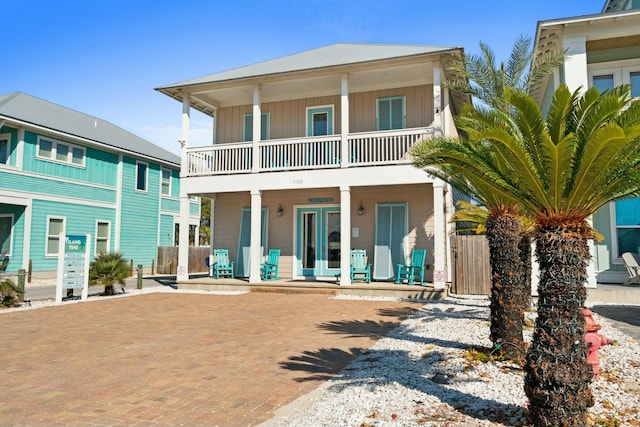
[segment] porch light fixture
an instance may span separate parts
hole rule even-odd
[[[282,216],[284,212],[283,208],[282,208],[281,204],[280,204],[277,209],[276,213],[278,217]]]
[[[357,213],[358,211],[358,215],[362,215],[364,213],[364,209],[365,210],[362,202],[360,202],[359,207]]]

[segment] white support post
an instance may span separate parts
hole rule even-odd
[[[433,68],[433,121],[432,126],[436,128],[436,133],[442,134],[443,125],[442,122],[442,110],[441,87],[441,71],[439,66],[435,65]]]
[[[213,250],[214,246],[214,225],[215,207],[215,203],[216,195],[214,194],[210,196],[210,233],[209,240],[210,246]]]
[[[180,209],[179,232],[178,259],[177,274],[177,281],[189,280],[188,262],[189,240],[189,229],[190,199],[188,193],[180,196]]]
[[[563,40],[563,47],[567,52],[567,57],[564,64],[564,74],[565,82],[572,93],[581,86],[581,92],[585,92],[588,87],[587,58],[586,47],[586,36],[580,36],[567,38]]]
[[[181,177],[186,176],[187,170],[187,159],[186,150],[189,146],[190,130],[190,94],[183,94],[182,128],[182,136],[180,141],[181,147]]]
[[[250,242],[250,270],[249,283],[260,283],[261,279],[260,275],[261,251],[261,236],[262,232],[261,227],[261,212],[262,208],[261,203],[261,191],[257,190],[251,190],[251,208],[250,221],[251,225]]]
[[[348,74],[343,74],[341,80],[341,167],[344,168],[348,167],[351,161],[349,150],[348,136],[349,134],[349,87]]]
[[[340,197],[341,205],[340,216],[341,220],[340,227],[341,232],[340,235],[340,246],[341,250],[340,255],[340,285],[351,285],[350,269],[351,257],[350,258],[351,246],[351,207],[350,186],[340,186]]]
[[[433,204],[434,254],[433,284],[435,289],[446,289],[446,229],[447,225],[445,219],[444,210],[445,212],[444,182],[436,178],[433,184]]]
[[[258,143],[261,137],[261,90],[259,85],[255,85],[253,92],[253,124],[252,147],[252,172],[257,173],[259,170],[260,161],[259,156],[259,147]]]
[[[213,110],[212,117],[212,145],[215,145],[217,140],[217,112],[217,108]]]

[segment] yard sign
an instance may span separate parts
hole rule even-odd
[[[90,249],[91,235],[68,235],[60,234],[59,241],[58,264],[56,294],[56,303],[62,302],[62,289],[82,289],[82,300],[88,299],[88,284]]]

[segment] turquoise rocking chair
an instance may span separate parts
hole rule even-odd
[[[409,285],[419,284],[420,285],[424,285],[424,264],[427,251],[422,249],[413,249],[411,253],[411,261],[410,265],[398,264],[397,275],[395,283],[400,284],[405,282]]]
[[[360,280],[370,283],[371,279],[371,272],[370,274],[371,264],[367,264],[367,259],[366,250],[362,249],[355,249],[351,251],[351,258],[350,273],[351,281]]]
[[[210,266],[211,276],[215,278],[221,278],[226,277],[233,278],[234,262],[229,260],[228,249],[214,249],[214,253],[210,262]]]
[[[266,262],[261,264],[260,269],[261,275],[261,279],[266,281],[271,280],[278,280],[278,270],[279,260],[281,249],[270,249],[267,258]]]

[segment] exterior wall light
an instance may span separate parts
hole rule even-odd
[[[282,208],[281,204],[280,204],[277,209],[276,213],[278,217],[282,216],[284,212],[283,208]]]
[[[362,202],[360,202],[360,204],[357,213],[358,211],[358,215],[362,215],[363,214],[365,210]]]

